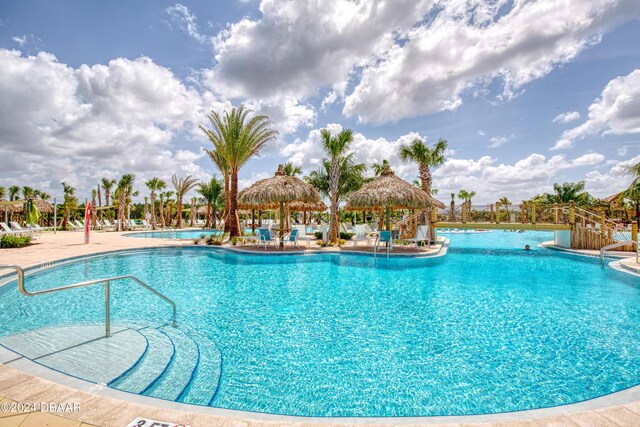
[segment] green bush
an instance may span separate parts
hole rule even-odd
[[[4,235],[0,240],[0,247],[5,248],[20,248],[29,245],[31,241],[32,237],[30,236],[22,236],[8,235]]]
[[[236,246],[238,242],[238,238],[235,236],[231,238],[231,242],[233,246]]]
[[[314,235],[317,238],[315,239],[321,240],[323,237],[323,233],[321,232],[315,232]]]
[[[350,240],[354,235],[354,233],[342,232],[340,232],[340,239],[343,240]]]

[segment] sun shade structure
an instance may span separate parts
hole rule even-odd
[[[27,201],[25,200],[16,200],[14,201],[0,201],[0,208],[3,210],[7,207],[9,213],[23,213],[25,205]],[[51,214],[54,212],[53,205],[49,203],[44,200],[38,199],[30,199],[33,203],[40,213]]]
[[[280,237],[282,238],[284,234],[283,226],[284,222],[284,204],[292,202],[317,203],[322,203],[319,193],[310,185],[296,177],[286,175],[283,168],[283,165],[279,165],[278,169],[273,177],[258,181],[238,194],[238,205],[245,208],[254,209],[258,208],[265,209],[272,209],[278,206],[280,213]]]
[[[389,210],[394,209],[426,209],[432,207],[444,208],[445,205],[422,190],[396,176],[394,172],[387,165],[382,171],[379,177],[370,182],[365,184],[357,191],[352,194],[347,203],[346,210],[372,210],[383,208],[387,211],[387,229],[389,226]]]

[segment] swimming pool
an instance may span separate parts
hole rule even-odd
[[[222,235],[224,230],[210,229],[197,229],[195,230],[175,230],[149,231],[128,233],[123,236],[137,238],[151,238],[174,239],[184,239],[189,240],[199,238],[204,234],[207,238],[211,235]]]
[[[513,249],[500,248],[499,237],[509,233],[493,232],[475,236],[476,241],[495,242],[494,248],[465,247],[453,237],[448,255],[437,259],[419,258],[400,259],[340,254],[290,255],[280,256],[239,254],[207,247],[188,247],[113,254],[72,262],[62,267],[39,271],[28,278],[29,288],[38,289],[71,282],[128,273],[136,275],[177,302],[180,324],[200,335],[190,353],[214,361],[206,397],[194,395],[195,385],[169,393],[165,383],[144,392],[149,395],[164,387],[159,397],[218,407],[279,414],[313,416],[411,416],[485,414],[568,404],[621,390],[640,383],[640,284],[637,278],[611,269],[601,269],[596,259],[575,257],[539,248],[527,252],[520,249],[525,238],[551,240],[547,236],[513,232]],[[46,326],[103,322],[103,290],[87,288],[30,299],[19,295],[14,282],[0,289],[0,326],[2,336]],[[160,321],[168,319],[170,311],[163,303],[123,282],[112,288],[112,321]],[[192,361],[182,358],[193,378],[202,382]],[[182,341],[173,335],[174,347]],[[161,331],[176,335],[170,328]],[[119,383],[126,391],[127,381]]]

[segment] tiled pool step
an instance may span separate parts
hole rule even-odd
[[[104,338],[104,324],[68,326],[42,329],[0,338],[0,344],[21,355],[45,366],[88,381],[107,385],[120,390],[165,399],[207,406],[215,395],[220,378],[222,362],[221,354],[213,341],[205,335],[184,326],[175,327],[164,325],[145,326],[134,324],[112,326],[112,337]],[[17,357],[0,351],[3,363],[9,363]]]

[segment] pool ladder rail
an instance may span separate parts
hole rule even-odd
[[[18,288],[21,293],[26,296],[33,296],[84,287],[104,283],[105,287],[105,337],[111,337],[110,316],[110,286],[111,282],[122,280],[131,280],[158,297],[170,304],[173,311],[172,327],[177,327],[176,316],[177,308],[175,303],[163,294],[136,277],[131,275],[116,276],[77,283],[69,285],[48,289],[37,291],[28,291],[25,287],[24,281],[25,275],[24,269],[17,265],[4,265],[0,264],[0,270],[5,269],[12,269],[16,271],[18,278]]]
[[[619,247],[626,246],[634,244],[636,245],[636,263],[638,263],[640,258],[639,254],[640,248],[640,243],[635,240],[628,240],[626,241],[617,242],[603,247],[602,247],[600,251],[600,264],[603,269],[605,265],[605,255],[604,255],[607,250],[612,249]]]

